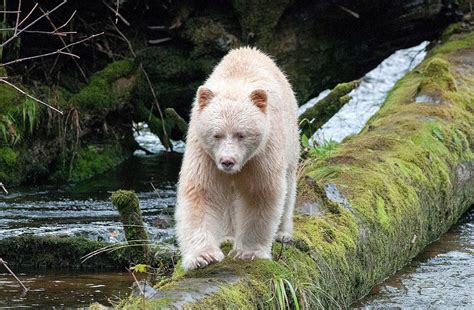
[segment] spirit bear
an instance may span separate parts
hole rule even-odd
[[[182,256],[183,267],[187,270],[195,269],[223,260],[224,256],[220,248],[221,242],[229,239],[233,241],[233,248],[229,255],[235,258],[250,260],[257,258],[271,259],[271,247],[273,239],[283,242],[291,239],[293,227],[293,213],[296,190],[296,173],[300,151],[297,118],[297,102],[288,80],[271,59],[257,49],[248,47],[232,50],[221,60],[203,86],[199,87],[192,110],[187,137],[187,143],[179,179],[175,217],[177,236]]]

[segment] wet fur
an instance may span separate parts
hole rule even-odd
[[[178,242],[181,250],[183,267],[187,270],[198,268],[223,260],[224,256],[220,248],[221,241],[228,239],[233,240],[233,249],[230,254],[239,259],[271,258],[271,245],[273,240],[290,239],[293,229],[292,219],[296,190],[296,171],[299,155],[299,145],[297,121],[297,103],[290,85],[285,76],[268,56],[253,48],[241,48],[230,52],[216,67],[209,78],[197,93],[191,116],[185,152],[178,185],[178,196],[175,216]],[[218,164],[223,156],[235,157],[236,168],[227,174]],[[244,139],[231,138],[238,131],[246,132]],[[220,141],[218,132],[227,134],[225,142]],[[255,90],[264,90],[258,94]]]

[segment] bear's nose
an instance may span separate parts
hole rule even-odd
[[[235,165],[235,161],[231,159],[223,159],[222,161],[221,159],[221,164],[224,168],[225,170],[229,170]]]

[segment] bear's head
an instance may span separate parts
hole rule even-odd
[[[267,110],[267,102],[268,98],[266,90],[257,89],[240,96],[230,96],[224,93],[215,92],[205,87],[200,87],[197,93],[196,104],[195,108],[197,113],[197,130],[199,138],[204,149],[211,157],[219,170],[231,174],[239,172],[248,160],[252,158],[267,142],[270,125]]]

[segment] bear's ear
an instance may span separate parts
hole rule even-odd
[[[199,108],[201,110],[206,106],[207,106],[211,99],[215,96],[213,92],[209,89],[202,86],[198,87],[197,96]]]
[[[250,97],[252,101],[261,111],[265,113],[266,112],[267,104],[267,94],[264,90],[260,89],[256,89],[258,90],[254,90],[250,95]]]

